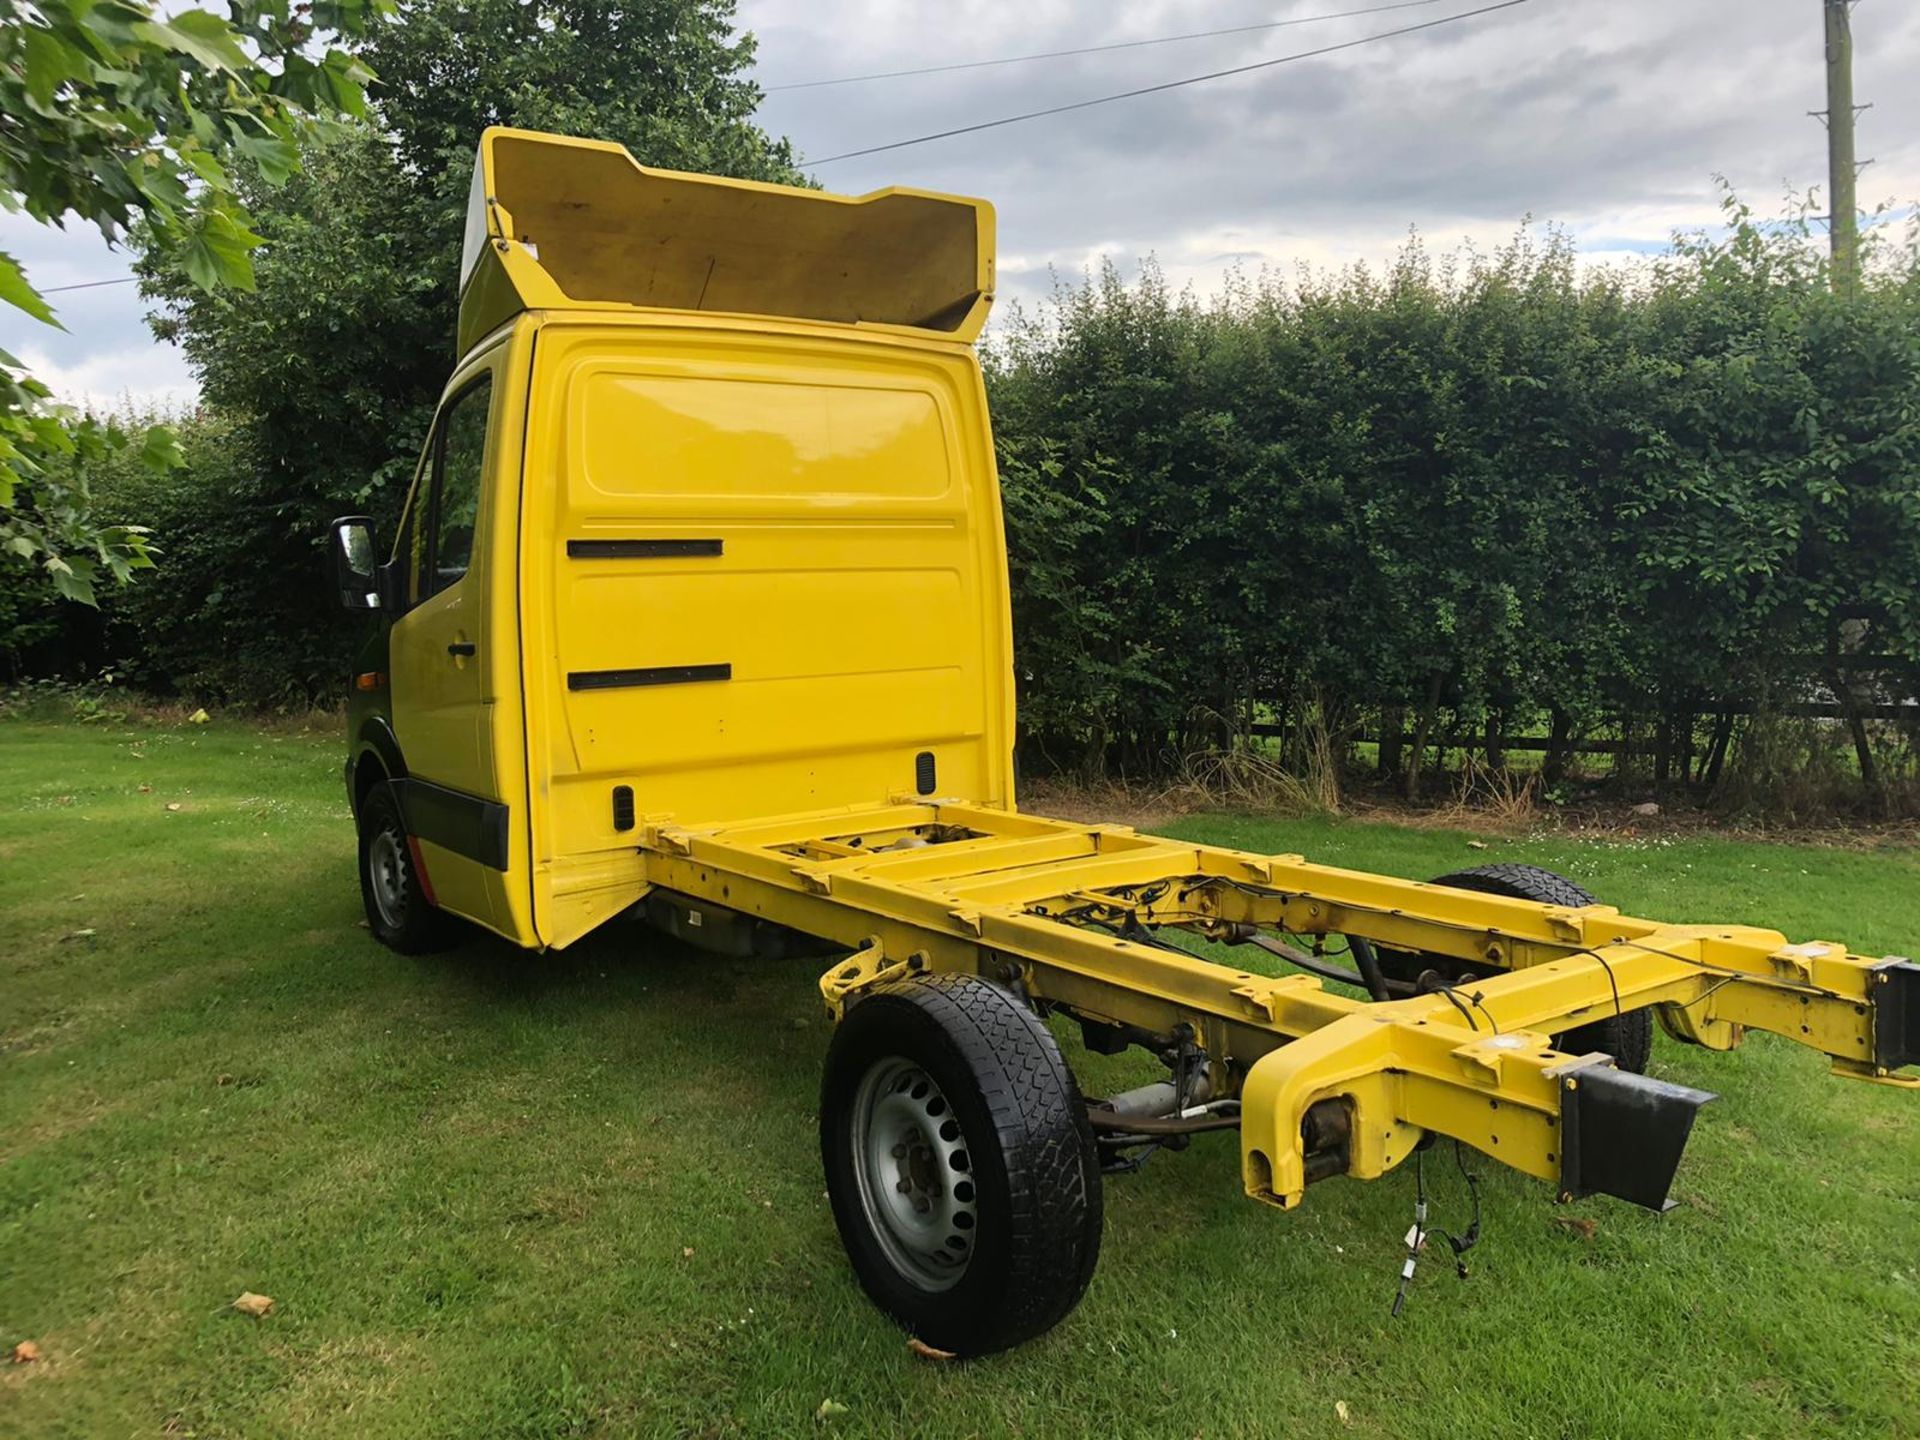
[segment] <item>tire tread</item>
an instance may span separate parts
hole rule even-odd
[[[1503,862],[1468,868],[1439,877],[1431,883],[1451,888],[1527,900],[1576,909],[1598,903],[1595,896],[1571,879],[1542,867],[1519,862]],[[1644,1075],[1650,1061],[1652,1048],[1652,1014],[1648,1008],[1614,1015],[1580,1026],[1554,1037],[1555,1047],[1576,1055],[1596,1051],[1611,1055],[1619,1068]]]
[[[1006,1279],[985,1312],[934,1318],[894,1313],[931,1344],[974,1356],[1007,1348],[1050,1330],[1076,1306],[1091,1280],[1100,1248],[1103,1202],[1096,1146],[1077,1084],[1046,1025],[1010,992],[973,975],[921,975],[873,990],[849,1014],[849,1022],[864,1006],[909,1004],[930,1020],[972,1078],[1004,1163],[1008,1188]],[[823,1145],[829,1135],[825,1095],[833,1090],[831,1053],[828,1082],[823,1091]],[[969,1136],[975,1149],[986,1138]],[[867,1288],[885,1306],[887,1298]]]

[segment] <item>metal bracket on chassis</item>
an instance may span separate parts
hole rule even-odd
[[[846,1006],[854,1002],[865,991],[883,983],[904,978],[926,968],[926,955],[917,951],[903,960],[889,958],[879,937],[869,937],[859,948],[821,975],[819,985],[828,1010],[836,1021],[843,1016]]]
[[[1602,1056],[1583,1058],[1556,1071],[1562,1099],[1559,1198],[1564,1202],[1595,1193],[1605,1193],[1663,1213],[1675,1204],[1667,1196],[1699,1108],[1718,1097],[1711,1093],[1621,1070]]]

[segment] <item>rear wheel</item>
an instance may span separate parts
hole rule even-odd
[[[820,1118],[823,1161],[834,1217],[856,1274],[871,1299],[927,1344],[962,1355],[980,1355],[1013,1346],[1051,1329],[1077,1305],[1097,1262],[1102,1226],[1101,1173],[1083,1098],[1049,1031],[1015,996],[974,976],[922,977],[874,991],[851,1007],[832,1040],[823,1080]]]
[[[1596,898],[1572,880],[1540,867],[1513,862],[1466,869],[1439,877],[1431,883],[1452,888],[1575,908],[1597,903]],[[1645,1074],[1652,1049],[1652,1013],[1646,1008],[1588,1023],[1553,1037],[1553,1048],[1576,1055],[1598,1051],[1612,1056],[1619,1068]]]
[[[359,811],[359,872],[366,918],[374,936],[402,954],[420,954],[448,948],[459,939],[456,920],[428,901],[392,785],[383,782],[371,788]]]

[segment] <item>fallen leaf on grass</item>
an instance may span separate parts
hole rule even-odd
[[[816,1420],[823,1421],[849,1413],[849,1407],[830,1398],[825,1398],[816,1411]]]
[[[683,1258],[689,1259],[693,1257],[695,1253],[694,1247],[688,1246],[683,1248],[682,1253]]]
[[[271,1313],[275,1303],[271,1297],[251,1292],[243,1292],[232,1304],[231,1308],[253,1318],[262,1318]]]
[[[907,1342],[908,1351],[919,1358],[936,1362],[954,1359],[956,1353],[931,1346],[917,1337],[911,1337]]]
[[[181,802],[167,802],[164,808],[167,812],[179,812],[183,808]]]
[[[138,793],[145,794],[152,793],[153,787],[149,784],[143,784],[138,787]]]
[[[96,930],[92,928],[82,928],[68,933],[61,938],[67,941],[90,938],[96,935]]]
[[[233,1084],[233,1075],[226,1073],[222,1073],[217,1076],[216,1085],[224,1087]]]
[[[1590,1218],[1570,1216],[1552,1216],[1554,1224],[1578,1235],[1582,1240],[1593,1241],[1597,1231],[1597,1222]]]
[[[210,714],[203,708],[196,710],[189,718],[189,723],[202,725],[210,722]]]
[[[17,1343],[12,1352],[12,1361],[16,1364],[25,1364],[39,1362],[42,1358],[42,1352],[36,1343],[30,1340]]]
[[[1477,840],[1470,840],[1466,842],[1468,848],[1478,850],[1485,850],[1489,848],[1488,842]]]
[[[1335,1402],[1335,1410],[1337,1417],[1342,1424],[1351,1424],[1351,1418],[1348,1405],[1343,1399]]]

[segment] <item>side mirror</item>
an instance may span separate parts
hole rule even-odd
[[[342,608],[352,611],[367,611],[383,608],[375,573],[378,566],[373,525],[370,517],[350,516],[333,520],[329,534],[329,548],[337,597]]]

